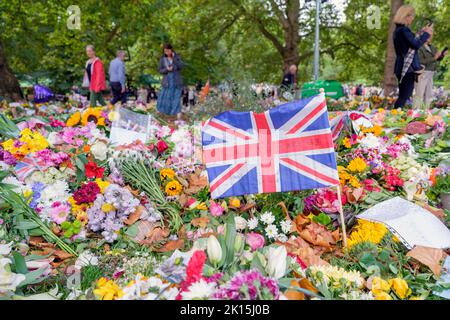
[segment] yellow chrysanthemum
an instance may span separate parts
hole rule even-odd
[[[347,148],[351,148],[352,145],[350,139],[347,137],[346,136],[343,140],[343,145]]]
[[[388,230],[384,224],[378,223],[360,219],[357,224],[353,229],[349,238],[348,239],[348,247],[350,248],[357,244],[365,242],[370,242],[375,244],[379,244],[386,234],[387,234]]]
[[[174,180],[171,181],[166,184],[165,189],[165,191],[167,195],[171,196],[175,196],[181,194],[182,190],[182,186],[178,181]]]
[[[84,111],[82,116],[81,119],[81,123],[84,127],[89,122],[94,122],[96,125],[103,126],[105,125],[105,118],[102,117],[102,108],[89,108]]]
[[[160,177],[162,180],[169,179],[173,179],[175,176],[175,171],[169,168],[165,168],[160,171]]]
[[[366,163],[362,158],[358,157],[350,161],[349,165],[347,167],[348,170],[352,172],[362,172],[367,168],[367,164]]]
[[[113,300],[117,298],[121,298],[123,295],[123,293],[121,289],[113,280],[109,280],[103,277],[97,281],[97,289],[94,290],[94,294],[101,300]]]
[[[105,190],[111,183],[107,181],[105,181],[99,178],[98,177],[95,181],[99,187],[102,194],[103,194]]]
[[[201,202],[201,203],[197,205],[195,209],[200,210],[208,210],[208,209],[207,205],[203,202]]]
[[[71,127],[73,127],[80,123],[81,117],[81,113],[78,111],[76,112],[70,116],[66,122],[66,126]]]
[[[101,210],[105,213],[107,213],[113,211],[115,209],[114,206],[108,203],[104,203],[101,208]]]

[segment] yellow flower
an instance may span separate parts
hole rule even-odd
[[[343,140],[343,145],[347,148],[351,148],[352,145],[350,139],[347,137],[346,136]]]
[[[379,294],[374,294],[375,301],[376,300],[393,300],[393,299],[388,293],[384,292],[380,291],[382,292],[377,293]]]
[[[375,244],[379,244],[386,234],[388,230],[384,224],[374,222],[366,221],[368,220],[359,219],[356,226],[353,228],[349,238],[348,239],[348,247],[350,248],[357,244],[365,242],[370,242]]]
[[[104,203],[101,208],[102,211],[106,213],[113,211],[115,209],[114,206],[108,203]]]
[[[105,118],[102,117],[102,108],[87,108],[83,113],[81,120],[81,125],[86,126],[88,122],[94,122],[96,125],[103,126],[105,125]]]
[[[160,171],[160,177],[162,180],[167,179],[173,179],[175,177],[175,173],[172,169],[168,168],[165,168]]]
[[[80,221],[82,226],[85,226],[88,222],[88,216],[86,211],[77,211],[79,212],[75,213],[76,220]]]
[[[369,108],[368,108],[363,112],[366,114],[370,114],[372,110]]]
[[[396,278],[389,280],[389,284],[391,285],[392,289],[397,296],[401,299],[404,299],[412,293],[410,292],[412,292],[407,283],[404,279]]]
[[[382,292],[387,292],[387,294],[390,290],[390,286],[389,282],[379,277],[374,277],[372,281],[372,289],[371,289],[373,294],[376,295],[380,294]]]
[[[195,209],[200,210],[208,210],[208,209],[207,205],[203,202],[201,202],[201,203],[197,205]]]
[[[353,188],[359,188],[361,186],[358,179],[356,179],[358,178],[352,175],[350,175],[348,180],[350,184]]]
[[[392,115],[397,115],[398,114],[398,110],[396,109],[392,109],[391,112]]]
[[[73,127],[80,123],[81,117],[81,113],[78,111],[76,112],[70,116],[66,122],[66,126],[71,127]]]
[[[347,167],[348,170],[352,172],[362,172],[367,168],[367,164],[366,163],[362,158],[358,157],[350,161],[349,165]]]
[[[182,186],[178,181],[174,180],[171,181],[166,184],[165,189],[165,191],[167,195],[171,196],[175,196],[181,194],[182,190]]]
[[[229,205],[232,207],[236,208],[240,208],[241,204],[240,200],[237,198],[234,197],[229,199]]]
[[[99,187],[102,194],[103,194],[105,190],[110,184],[110,182],[102,180],[103,179],[97,178],[95,181]]]
[[[98,288],[93,291],[96,296],[101,300],[114,300],[123,296],[123,292],[119,286],[112,280],[109,280],[103,277],[97,281],[97,287]]]

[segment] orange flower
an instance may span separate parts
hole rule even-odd
[[[83,152],[88,153],[90,150],[91,149],[89,145],[84,145],[83,148]]]

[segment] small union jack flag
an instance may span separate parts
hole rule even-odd
[[[262,113],[227,111],[205,122],[202,128],[202,137],[203,155],[207,170],[212,198],[217,198],[249,194],[279,192],[319,188],[339,184],[336,162],[330,126],[328,118],[325,96],[321,94],[307,99],[291,102]]]
[[[29,175],[34,171],[38,170],[42,171],[46,169],[46,164],[44,161],[38,160],[29,155],[26,155],[21,161],[16,164],[15,169],[16,175],[18,179],[22,181]]]

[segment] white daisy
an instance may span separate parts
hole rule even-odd
[[[291,221],[289,220],[283,220],[283,222],[282,220],[280,224],[282,231],[282,232],[286,234],[290,232],[292,225]]]
[[[265,228],[266,236],[270,239],[276,239],[278,235],[278,231],[276,225],[270,224]]]
[[[275,218],[272,213],[273,212],[267,211],[261,215],[260,220],[267,225],[269,225],[273,223],[275,220]]]
[[[214,282],[210,283],[208,283],[204,280],[202,279],[194,283],[189,287],[189,291],[186,291],[181,293],[183,301],[184,300],[200,300],[207,299],[214,293],[215,289],[215,284]]]
[[[247,226],[250,230],[254,230],[258,225],[258,218],[254,217],[250,219],[247,222]]]

